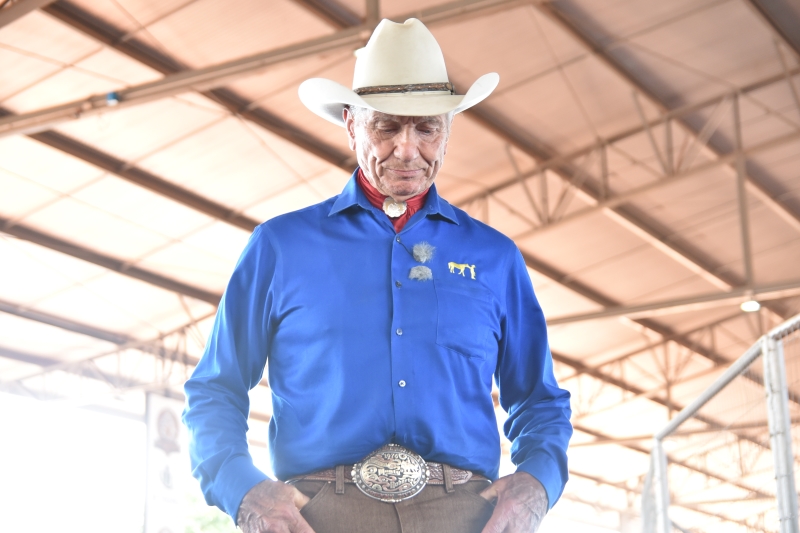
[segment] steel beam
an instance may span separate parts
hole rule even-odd
[[[187,70],[168,75],[159,80],[129,87],[104,94],[100,94],[67,103],[8,117],[0,118],[0,136],[42,131],[60,123],[153,101],[190,91],[205,91],[247,75],[253,74],[272,65],[309,56],[340,47],[355,46],[363,41],[360,30],[356,28],[316,39],[210,67],[194,70]]]
[[[374,28],[378,24],[381,19],[380,8],[380,0],[365,0],[366,23],[370,28]]]
[[[0,357],[33,365],[44,367],[61,363],[57,360],[46,356],[24,352],[13,349],[0,346]]]
[[[31,138],[51,147],[66,153],[126,180],[218,220],[228,223],[235,227],[251,232],[260,222],[244,215],[233,209],[213,201],[140,168],[55,131],[46,131],[30,135]]]
[[[719,265],[710,264],[709,258],[702,257],[700,251],[691,249],[687,246],[673,242],[656,226],[655,221],[646,220],[646,215],[632,208],[618,205],[613,207],[605,208],[608,215],[617,223],[634,232],[643,240],[654,246],[689,269],[719,288],[726,289],[739,284],[739,281],[720,273]],[[595,184],[586,180],[575,179],[584,171],[575,166],[570,160],[561,159],[561,155],[543,142],[521,132],[512,124],[502,117],[483,108],[476,107],[466,111],[467,115],[483,126],[526,153],[539,162],[557,159],[561,161],[548,167],[568,183],[572,182],[581,183],[580,191],[591,203],[598,204],[603,202],[603,191]]]
[[[580,443],[571,443],[570,448],[595,446],[609,444],[649,441],[653,439],[653,434],[643,435],[625,437],[610,437],[607,439],[602,439],[598,438],[594,440]],[[756,422],[754,423],[747,423],[733,424],[725,426],[724,430],[731,432],[759,429],[760,430],[768,430],[768,422]],[[702,435],[710,433],[717,433],[722,430],[717,427],[707,427],[680,431],[676,431],[670,434],[671,437],[682,437],[687,436]],[[791,420],[792,424],[800,423],[800,418]]]
[[[588,474],[579,472],[570,468],[569,473],[570,477],[577,477],[586,479],[600,485],[611,487],[629,493],[639,494],[638,490],[633,490],[623,483],[610,481]],[[716,519],[743,527],[748,527],[746,523],[722,516],[718,513],[702,509],[693,503],[676,501],[671,505],[685,508]],[[594,507],[599,505],[595,503],[582,501],[565,492],[562,498],[565,498]],[[768,499],[754,496],[751,496],[752,499]],[[610,509],[619,513],[622,509]]]
[[[740,226],[742,253],[742,260],[745,280],[744,285],[748,287],[754,283],[754,278],[749,216],[749,207],[747,197],[746,183],[747,179],[745,157],[743,153],[742,123],[740,113],[740,99],[738,95],[733,100],[733,113],[735,134],[735,147],[739,155],[735,161],[737,198],[737,204]]]
[[[129,379],[111,375],[95,367],[90,368],[86,366],[74,366],[67,368],[58,368],[65,372],[92,379],[101,381],[114,386],[124,387],[139,386],[143,384]],[[0,357],[14,360],[43,367],[62,367],[64,363],[53,358],[12,349],[0,346]],[[7,381],[0,381],[0,390],[13,392],[15,384],[27,379],[27,376],[21,378],[17,378]]]
[[[598,371],[612,364],[618,364],[630,358],[640,354],[646,351],[653,350],[674,341],[679,338],[689,339],[689,336],[705,330],[709,330],[731,320],[741,317],[742,313],[738,309],[736,313],[692,329],[692,330],[674,334],[672,336],[664,337],[660,341],[649,343],[641,347],[633,349],[611,359],[587,368]],[[579,376],[585,372],[576,370],[574,374],[560,379],[571,379]]]
[[[190,91],[203,91],[212,89],[239,78],[256,73],[274,65],[340,48],[351,48],[364,45],[370,34],[370,26],[355,26],[332,34],[211,66],[193,70],[183,70],[155,81],[133,86],[55,106],[0,119],[0,136],[5,135],[41,131],[59,123],[116,109],[136,105]],[[432,8],[420,10],[409,15],[430,23],[446,21],[467,15],[473,15],[487,9],[508,8],[521,4],[519,0],[462,0]]]
[[[774,75],[699,102],[685,105],[664,113],[662,117],[649,122],[649,127],[656,127],[665,120],[673,121],[690,113],[715,105],[738,94],[748,94],[785,81],[786,76],[795,76],[800,74],[800,66],[782,75]],[[529,178],[547,169],[553,168],[559,164],[574,160],[591,152],[640,134],[645,131],[645,126],[639,125],[625,130],[572,152],[552,157],[544,161],[537,163],[536,168],[521,175],[525,178]],[[518,183],[520,177],[515,175],[499,182],[499,183],[485,190],[466,197],[460,200],[463,205],[486,197]],[[798,224],[796,229],[800,230],[800,221]],[[725,160],[730,163],[730,159]]]
[[[93,15],[75,4],[62,0],[47,7],[45,12],[88,36],[165,75],[173,74],[186,70],[186,66],[176,59],[135,38],[129,38],[124,31]],[[298,128],[229,89],[221,88],[203,92],[203,95],[223,106],[233,113],[289,141],[310,153],[340,168],[350,171],[352,156]]]
[[[163,348],[159,346],[152,346],[152,341],[144,341],[122,334],[84,324],[67,318],[49,314],[5,301],[0,300],[0,311],[33,321],[52,326],[68,331],[88,336],[100,340],[108,341],[119,346],[127,346],[159,356],[163,355]],[[200,360],[187,354],[181,354],[181,359],[191,365],[196,365]],[[268,387],[267,379],[262,379],[260,385]],[[55,364],[62,365],[63,361],[56,361]]]
[[[721,288],[727,288],[738,283],[724,278],[714,272],[718,269],[714,265],[709,265],[707,261],[698,257],[697,252],[693,252],[668,241],[659,231],[640,221],[641,217],[630,213],[626,213],[624,209],[618,208],[615,218],[621,223],[632,228],[642,238],[656,246],[675,259]],[[513,127],[503,123],[502,119],[485,111],[473,109],[471,114],[483,125],[538,159],[552,159],[551,150],[542,144],[517,133]],[[589,194],[596,202],[602,195],[593,191]],[[111,32],[104,32],[105,40],[109,40]],[[155,62],[162,65],[168,65],[170,61],[163,61]],[[140,51],[139,55],[148,56],[152,54],[144,54]]]
[[[646,389],[627,383],[621,379],[615,378],[587,365],[581,361],[557,352],[552,352],[553,360],[571,367],[578,373],[586,374],[594,378],[618,388],[622,391],[632,393],[635,398],[645,398],[656,404],[669,409],[677,408],[682,412],[689,409],[675,404],[671,401],[652,395]],[[723,424],[703,414],[694,413],[694,418],[705,424],[710,428],[719,431],[727,430],[729,424]],[[573,427],[604,441],[613,438],[596,432],[583,425],[577,420],[573,420]],[[737,439],[750,442],[761,448],[765,447],[763,441],[743,435],[736,435]],[[762,383],[761,379],[750,374],[742,374],[743,378],[758,384]],[[628,443],[626,447],[631,447],[633,443]],[[644,451],[643,447],[640,451]]]
[[[11,23],[33,11],[52,3],[56,0],[20,0],[0,10],[0,28]]]
[[[535,234],[547,232],[564,224],[573,222],[593,215],[608,209],[628,203],[643,195],[652,193],[666,187],[677,184],[736,161],[739,157],[757,154],[772,149],[800,140],[800,132],[793,132],[765,142],[739,151],[735,151],[708,162],[690,168],[653,182],[607,198],[591,206],[573,212],[549,223],[523,232],[515,237],[519,239]],[[549,166],[546,162],[521,175],[522,179],[534,176]],[[478,194],[458,203],[464,205],[478,198]],[[800,232],[800,221],[792,218],[792,223]]]
[[[707,477],[747,491],[760,498],[772,498],[773,496],[760,490],[755,489],[735,480],[724,477],[709,470],[692,465],[684,461],[669,459],[669,464],[675,464],[689,470],[703,475]],[[574,424],[574,429],[587,434],[595,438],[606,439],[611,437],[601,432],[578,424]],[[650,455],[650,450],[631,443],[620,445],[626,448],[643,454]]]
[[[133,339],[126,335],[109,331],[62,317],[35,310],[29,307],[2,300],[0,300],[0,312],[9,314],[62,329],[68,331],[88,336],[100,340],[119,345],[131,342]]]
[[[528,267],[551,280],[585,298],[604,307],[622,307],[621,303],[570,277],[565,273],[525,252],[521,252]],[[665,338],[672,338],[675,343],[688,349],[719,365],[728,365],[731,361],[715,352],[702,346],[684,337],[670,328],[650,319],[640,318],[631,321],[642,326]]]
[[[122,346],[134,346],[141,351],[159,356],[163,355],[163,348],[159,346],[152,346],[152,342],[138,340],[124,334],[117,333],[81,323],[67,318],[57,316],[27,308],[13,303],[0,300],[0,311],[30,320],[94,338],[100,340],[107,341]],[[0,357],[4,356],[20,360],[24,359],[29,362],[52,369],[59,368],[69,372],[75,372],[75,368],[70,368],[70,364],[52,359],[7,349],[0,351]],[[271,416],[250,411],[249,415],[250,419],[269,423]],[[179,358],[188,365],[196,366],[199,360],[185,353]],[[258,385],[269,388],[267,380],[263,378]],[[95,374],[87,377],[99,377]]]
[[[772,32],[794,52],[796,58],[800,61],[800,4],[792,1],[766,0],[745,0],[746,4],[756,13]]]
[[[540,0],[534,0],[533,4],[538,10],[584,46],[587,51],[596,57],[633,88],[645,96],[663,113],[670,112],[670,107],[659,96],[642,82],[631,68],[619,61],[609,54],[607,48],[596,42],[565,14],[557,9],[553,3]],[[800,215],[792,210],[788,205],[776,198],[763,181],[754,177],[751,172],[747,177],[747,183],[751,188],[751,192],[768,207],[785,220],[790,219],[800,222]],[[712,137],[707,146],[717,157],[723,155],[725,151]],[[697,136],[698,131],[686,118],[678,118],[679,122],[688,131]],[[667,120],[667,116],[663,116],[659,123]],[[797,223],[792,225],[797,228]]]
[[[792,296],[800,294],[800,281],[795,280],[783,283],[750,287],[738,287],[723,293],[713,293],[671,300],[661,301],[638,305],[620,306],[612,306],[600,311],[552,318],[547,321],[548,326],[552,326],[620,316],[638,316],[664,314],[659,312],[668,310],[672,312],[678,312],[690,309],[700,309],[728,302],[740,303],[747,297],[766,300]]]
[[[82,246],[16,223],[11,220],[0,217],[0,231],[7,234],[97,265],[120,274],[149,283],[155,286],[209,303],[216,306],[219,302],[221,295],[193,286],[136,266],[132,266],[129,262],[99,253]]]
[[[324,20],[332,26],[339,29],[360,25],[363,21],[359,16],[346,7],[336,2],[325,0],[293,0],[294,2],[308,10],[316,16]]]

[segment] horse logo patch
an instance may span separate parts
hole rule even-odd
[[[469,269],[471,273],[471,279],[476,279],[475,274],[475,265],[463,264],[453,262],[449,262],[448,266],[450,273],[455,273],[456,269],[458,269],[460,275],[465,276],[465,270]]]

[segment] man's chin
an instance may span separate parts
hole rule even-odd
[[[390,196],[396,199],[406,199],[417,195],[424,191],[426,183],[424,182],[416,182],[412,183],[400,183],[395,186],[390,187],[386,187],[386,189],[390,194]]]

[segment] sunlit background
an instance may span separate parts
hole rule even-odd
[[[145,498],[145,423],[52,402],[41,401],[0,393],[0,500],[3,510],[0,514],[0,533],[141,533],[143,529]],[[220,533],[237,531],[227,516],[205,505],[197,483],[190,483],[191,490],[186,495],[187,526],[184,533]],[[608,533],[612,531],[553,515],[546,518],[540,533]],[[254,456],[255,463],[265,471],[269,468],[266,450],[255,449]]]

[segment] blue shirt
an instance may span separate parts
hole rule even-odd
[[[491,391],[494,378],[500,390],[499,403],[509,414],[503,430],[512,443],[511,461],[544,484],[551,507],[560,496],[567,478],[566,448],[571,435],[569,393],[559,388],[554,377],[543,316],[521,254],[511,240],[446,202],[431,187],[424,207],[412,217],[398,235],[384,213],[373,207],[357,184],[355,173],[341,194],[322,203],[269,220],[257,227],[243,252],[222,299],[204,355],[185,387],[187,402],[184,419],[190,433],[193,470],[207,499],[235,518],[245,492],[268,477],[253,465],[246,440],[249,390],[259,383],[266,364],[274,408],[268,434],[274,474],[281,480],[340,464],[352,464],[390,441],[414,450],[428,461],[445,463],[493,478],[498,477],[500,445]],[[434,247],[433,258],[424,263],[414,259],[414,245],[425,242]],[[429,267],[432,279],[410,279],[414,267]],[[428,271],[416,268],[417,278],[426,278]]]

